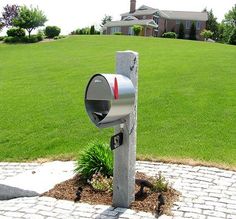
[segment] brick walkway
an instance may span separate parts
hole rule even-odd
[[[144,162],[137,162],[137,171],[143,172],[151,176],[156,175],[160,171],[172,185],[176,189],[182,193],[179,201],[175,203],[172,209],[173,216],[169,217],[165,216],[160,217],[161,219],[168,218],[172,219],[183,218],[199,218],[210,219],[215,218],[236,219],[236,172],[223,170],[216,168],[210,168],[197,166],[195,167],[184,165]],[[112,218],[136,218],[134,219],[155,218],[150,213],[136,212],[132,210],[101,205],[91,205],[83,203],[75,203],[68,201],[64,201],[46,197],[36,197],[32,198],[22,198],[5,201],[0,201],[0,219],[9,218]],[[38,168],[40,164],[26,164],[0,163],[0,169],[1,179],[11,177],[27,170],[34,170],[34,168]]]

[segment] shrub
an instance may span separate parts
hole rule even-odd
[[[30,36],[26,36],[22,38],[21,37],[21,42],[26,43],[36,43],[43,40],[43,37],[42,36],[37,34],[38,35],[32,35],[29,37]]]
[[[7,36],[9,37],[5,37],[4,40],[5,43],[17,43],[21,42],[21,38],[17,37],[18,36],[13,37],[11,36]]]
[[[97,143],[92,143],[88,145],[88,146],[82,153],[79,160],[78,160],[76,169],[74,170],[77,172],[83,177],[87,179],[91,179],[91,177],[95,174],[99,172],[103,175],[108,177],[113,175],[113,156],[112,152],[107,144]]]
[[[141,31],[142,31],[142,26],[138,25],[133,25],[133,27],[132,28],[135,36],[139,36]]]
[[[173,38],[173,39],[177,38],[177,34],[174,32],[167,32],[163,34],[162,37],[167,38]]]
[[[57,36],[52,39],[56,40],[61,39],[67,37],[63,35],[59,35],[61,36]]]
[[[21,28],[18,28],[14,27],[8,30],[7,31],[7,35],[10,37],[24,37],[25,35],[25,30]]]
[[[189,38],[191,40],[196,40],[196,27],[194,22],[193,22],[190,29]]]
[[[55,36],[59,36],[59,35],[61,31],[61,29],[59,27],[55,26],[47,26],[45,29],[45,35],[49,38],[54,38]]]
[[[38,36],[36,35],[30,35],[32,36],[26,38],[28,38],[28,43],[35,43],[39,41],[38,38]]]
[[[228,43],[232,45],[236,45],[236,26],[232,31],[229,37],[229,39]]]
[[[122,35],[122,32],[115,32],[114,35]]]
[[[212,32],[209,30],[205,30],[207,29],[203,30],[200,34],[202,36],[203,36],[206,41],[213,36],[213,32]]]
[[[0,36],[0,41],[4,41],[5,36],[4,38],[4,36]]]
[[[181,21],[179,28],[179,32],[178,37],[180,39],[184,39],[185,38],[184,25]]]
[[[107,178],[109,177],[103,176],[100,172],[95,174],[92,177],[91,181],[89,181],[90,184],[95,191],[106,191],[111,192],[112,190],[113,181],[112,177]]]
[[[35,35],[37,36],[38,41],[42,41],[44,39],[44,35],[40,34]]]

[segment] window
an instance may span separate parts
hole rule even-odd
[[[121,28],[119,27],[111,27],[111,34],[118,33],[116,32],[121,32]]]
[[[189,30],[190,28],[191,22],[190,21],[186,21],[186,29]]]
[[[180,20],[176,20],[176,25],[179,25],[180,24]]]
[[[201,29],[201,23],[202,22],[198,21],[196,23],[196,29],[199,30]]]
[[[133,28],[134,27],[129,27],[128,34],[129,35],[134,35]]]

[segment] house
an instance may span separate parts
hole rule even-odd
[[[161,10],[150,7],[144,5],[137,9],[136,8],[136,0],[130,0],[130,12],[121,14],[121,21],[113,21],[109,22],[104,25],[103,33],[108,35],[120,32],[125,35],[133,35],[133,31],[132,29],[133,25],[140,25],[143,27],[140,35],[145,36],[149,36],[160,37],[165,32],[170,32],[170,31],[174,32],[179,33],[179,27],[181,23],[183,23],[185,32],[185,38],[188,38],[191,26],[194,21],[196,28],[196,38],[199,40],[203,40],[200,34],[206,27],[206,22],[208,18],[207,12],[197,12],[181,11],[177,11]]]

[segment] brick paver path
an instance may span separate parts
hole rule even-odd
[[[216,168],[201,167],[199,166],[194,167],[185,165],[169,164],[138,161],[136,166],[137,171],[143,172],[150,176],[157,175],[159,170],[172,185],[176,189],[182,193],[179,201],[175,203],[172,209],[173,215],[169,217],[165,216],[160,217],[161,219],[166,218],[174,219],[181,218],[199,218],[210,219],[215,218],[236,219],[236,172],[223,170]],[[91,205],[83,203],[75,203],[68,201],[58,200],[46,197],[35,197],[33,198],[22,198],[5,201],[0,201],[0,219],[9,218],[112,218],[136,218],[134,219],[155,218],[150,213],[138,212],[128,209],[118,208],[114,208],[110,206],[98,205]],[[0,173],[2,178],[10,177],[27,170],[33,170],[41,164],[18,164],[15,170],[16,164],[6,163],[0,163]]]

